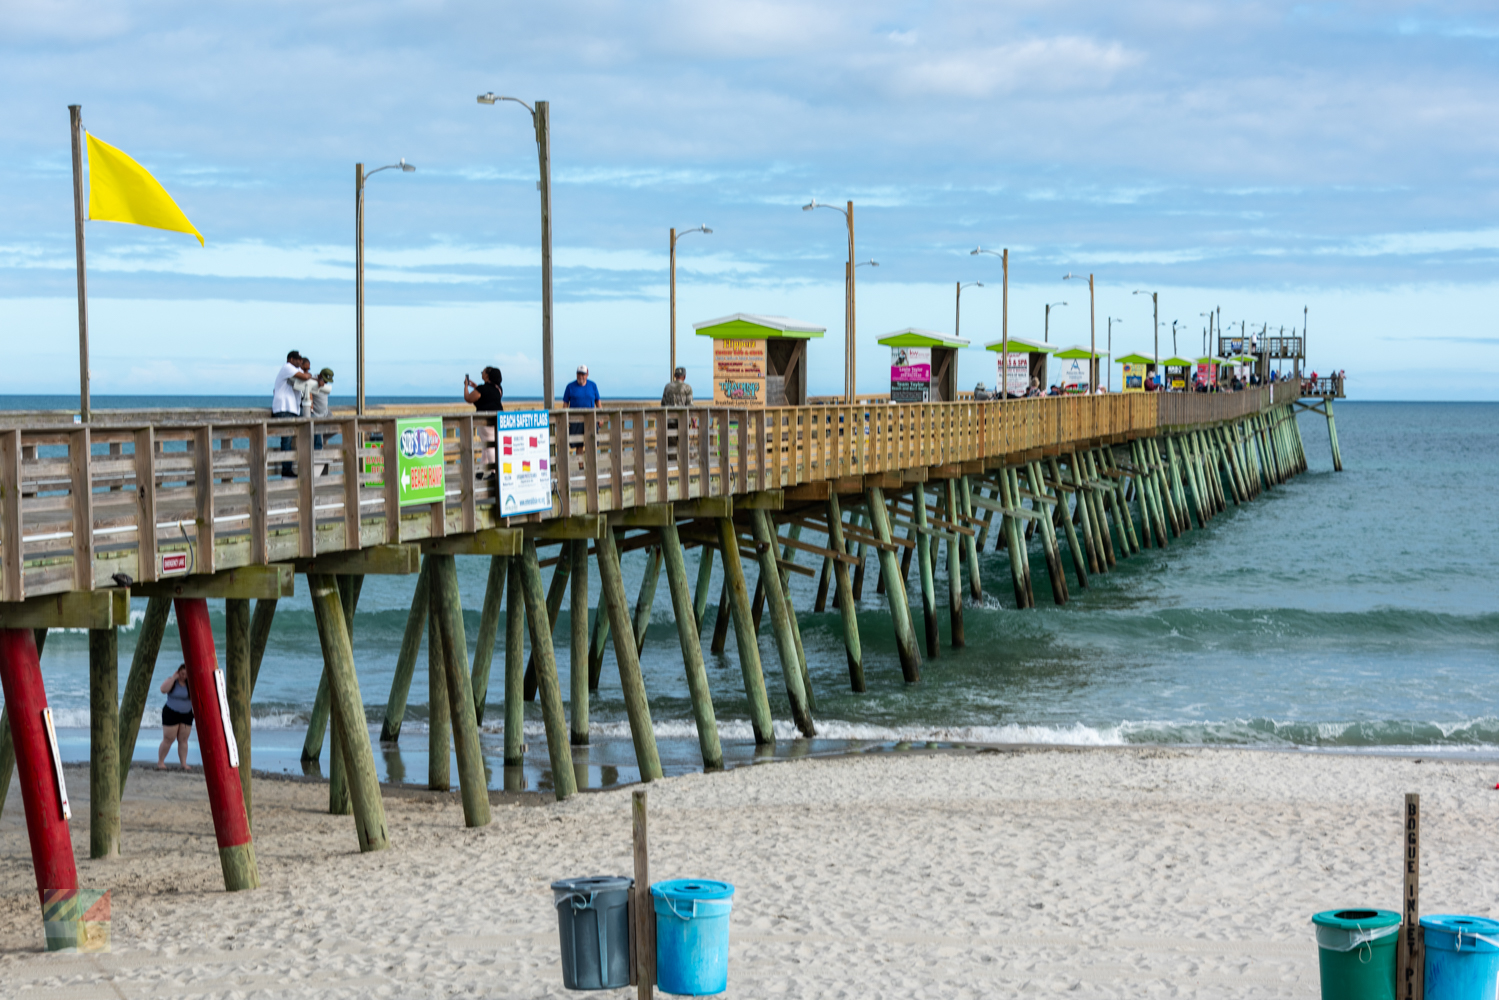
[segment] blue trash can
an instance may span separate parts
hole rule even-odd
[[[560,880],[551,884],[558,920],[564,987],[571,990],[596,990],[628,986],[630,979],[630,925],[628,904],[633,879],[628,877],[598,876]]]
[[[1460,915],[1432,915],[1421,918],[1425,946],[1424,986],[1426,1000],[1491,1000],[1499,995],[1499,921],[1481,917]]]
[[[699,879],[679,879],[655,883],[651,889],[656,918],[657,987],[664,992],[677,995],[700,996],[717,994],[726,991],[729,939],[729,920],[735,887],[727,882]]]

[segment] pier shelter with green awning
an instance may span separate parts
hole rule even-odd
[[[694,324],[697,334],[714,340],[713,397],[714,405],[755,406],[805,405],[807,401],[807,346],[810,339],[824,337],[825,327],[780,316],[738,313]]]
[[[1119,357],[1115,361],[1123,366],[1122,392],[1146,392],[1150,380],[1156,373],[1158,366],[1157,358],[1136,352]]]
[[[1190,388],[1193,362],[1189,359],[1178,356],[1173,356],[1162,361],[1161,366],[1165,369],[1164,386],[1171,391],[1184,391]]]
[[[907,402],[952,402],[957,399],[958,383],[958,350],[969,345],[969,341],[942,333],[911,327],[881,337],[877,342],[891,349],[890,401],[894,403]]]
[[[1030,385],[1030,378],[1036,378],[1043,392],[1047,389],[1047,359],[1057,348],[1053,345],[1018,337],[1008,337],[1009,361],[1009,391],[1012,396],[1024,395]],[[996,395],[1003,391],[1001,387],[1004,383],[1005,361],[1003,356],[997,359]],[[1002,355],[1006,341],[1003,337],[985,344],[985,349]]]
[[[1094,391],[1099,384],[1099,374],[1101,359],[1109,357],[1107,351],[1091,351],[1085,346],[1075,346],[1054,352],[1054,357],[1062,363],[1060,380],[1064,393],[1069,394],[1087,393]]]

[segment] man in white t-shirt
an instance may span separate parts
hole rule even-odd
[[[301,365],[301,354],[294,349],[288,353],[286,362],[278,372],[273,388],[272,415],[273,419],[295,419],[300,417],[302,397],[298,384],[311,378]],[[284,478],[294,478],[296,474],[291,461],[283,461],[280,474]],[[283,452],[294,450],[294,437],[282,435],[280,447]]]

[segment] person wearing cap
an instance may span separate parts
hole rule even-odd
[[[678,366],[674,371],[672,380],[664,387],[660,404],[665,407],[683,407],[693,405],[693,390],[686,380],[686,369]]]
[[[331,394],[334,377],[332,368],[324,367],[320,371],[311,387],[309,395],[310,409],[310,415],[315,418],[326,418],[331,416],[329,398]]]
[[[589,371],[587,365],[579,365],[576,372],[576,380],[568,384],[562,394],[562,405],[569,409],[596,409],[600,402],[600,395],[596,385],[588,379]],[[579,437],[575,448],[580,454],[583,447],[581,436],[584,432],[584,425],[582,421],[569,421],[569,435]]]

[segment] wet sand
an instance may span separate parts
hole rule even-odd
[[[650,787],[653,878],[714,877],[736,883],[728,997],[845,997],[1316,997],[1317,961],[1308,920],[1316,910],[1345,905],[1397,906],[1400,888],[1399,809],[1405,791],[1423,794],[1424,911],[1499,914],[1498,766],[1487,762],[1218,750],[1045,748],[997,752],[899,753],[782,763],[667,779]],[[385,799],[392,849],[373,855],[357,854],[352,818],[326,815],[326,784],[266,778],[255,783],[255,833],[263,888],[252,893],[224,893],[201,774],[136,770],[122,805],[122,858],[105,862],[78,858],[82,886],[113,891],[113,951],[102,955],[46,955],[18,792],[13,789],[0,825],[0,995],[55,1000],[155,997],[563,997],[550,881],[565,876],[631,872],[629,789],[585,794],[560,805],[543,796],[494,794],[494,822],[482,830],[465,830],[458,796],[391,789]],[[69,767],[75,850],[87,854],[87,770]]]

